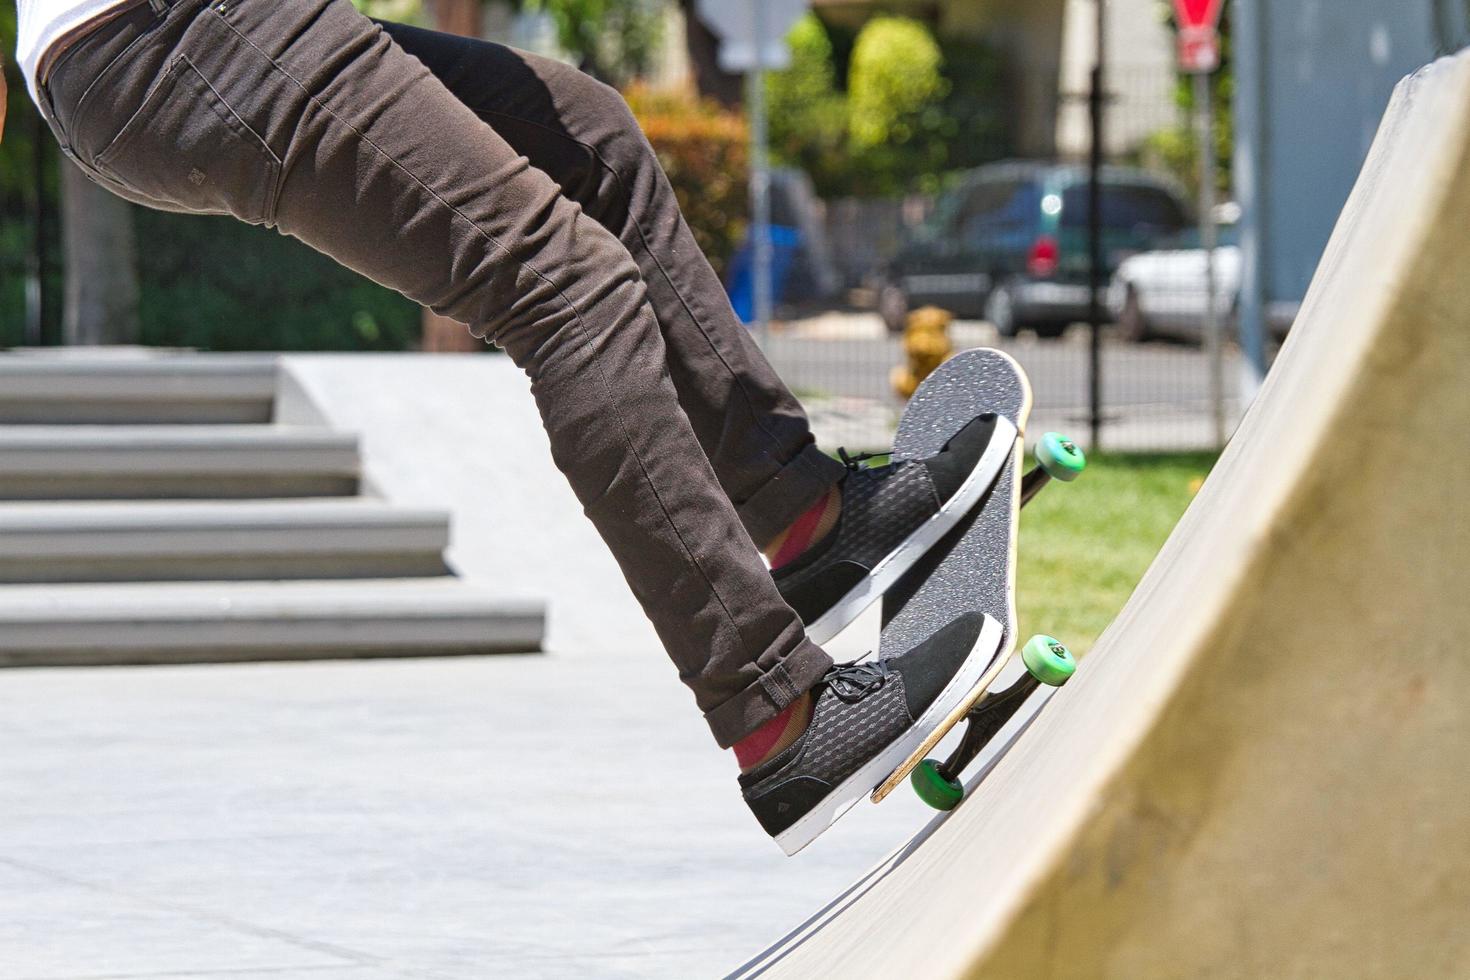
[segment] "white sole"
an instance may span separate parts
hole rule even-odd
[[[796,823],[774,838],[787,856],[794,855],[824,832],[860,800],[866,797],[912,754],[941,721],[966,698],[971,696],[975,686],[1002,653],[1000,648],[1004,635],[1003,625],[987,615],[980,632],[961,668],[914,724],[876,756],[847,778]]]
[[[866,608],[880,598],[964,517],[968,514],[995,482],[1014,449],[1019,432],[1011,419],[999,416],[990,443],[961,487],[941,508],[879,563],[867,577],[806,629],[808,637],[818,645],[826,644],[860,616]]]

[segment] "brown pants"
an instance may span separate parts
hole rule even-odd
[[[731,311],[722,287],[689,233],[664,174],[618,93],[569,67],[481,41],[370,21],[345,0],[154,0],[105,23],[59,54],[41,88],[41,108],[65,153],[93,179],[131,201],[166,210],[231,214],[248,222],[273,226],[501,345],[530,378],[556,462],[612,552],[721,745],[731,745],[812,686],[831,664],[778,594],[752,542],[766,543],[834,483],[842,467],[816,450],[803,412]]]

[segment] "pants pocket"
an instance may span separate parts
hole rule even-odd
[[[105,147],[92,156],[93,166],[103,175],[146,196],[190,212],[232,215],[251,224],[268,224],[273,221],[282,163],[270,148],[223,99],[186,54],[175,54],[137,110]]]

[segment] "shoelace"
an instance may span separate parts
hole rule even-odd
[[[849,469],[855,471],[859,469],[861,463],[873,459],[892,455],[892,450],[877,452],[868,452],[850,456],[844,448],[839,447],[837,451],[842,463]]]
[[[823,679],[839,699],[850,704],[855,703],[883,687],[892,672],[886,661],[841,664],[833,667]]]

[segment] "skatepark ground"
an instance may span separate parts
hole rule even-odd
[[[348,980],[411,977],[714,975],[739,963],[766,938],[787,935],[740,970],[760,976],[1228,976],[1470,976],[1470,896],[1469,663],[1459,646],[1470,625],[1461,570],[1470,554],[1460,422],[1470,421],[1470,56],[1432,67],[1402,85],[1295,328],[1254,407],[1148,574],[1069,683],[977,791],[950,815],[931,819],[908,794],[856,813],[796,861],[753,831],[738,801],[728,757],[716,752],[638,619],[597,585],[603,564],[533,568],[524,586],[589,589],[582,615],[551,623],[548,655],[457,660],[7,672],[0,697],[0,979],[11,980],[192,977]],[[440,488],[462,464],[431,443],[437,406],[393,403],[379,378],[340,375],[329,357],[300,369],[337,420],[370,431],[422,427],[379,476],[385,486],[484,497],[484,484]],[[497,527],[505,552],[475,550],[487,572],[547,525]],[[511,409],[461,422],[470,434],[494,418],[499,445],[523,428]],[[566,554],[596,554],[582,542],[558,539]]]

